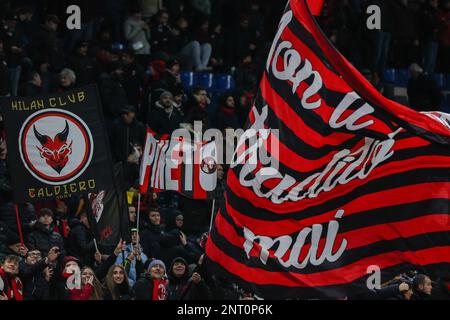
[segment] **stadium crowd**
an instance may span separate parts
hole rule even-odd
[[[164,0],[52,1],[2,0],[0,4],[1,25],[0,36],[0,96],[26,96],[64,91],[92,83],[98,84],[113,160],[123,164],[127,191],[137,191],[138,168],[147,126],[159,135],[170,134],[181,126],[192,130],[194,121],[202,121],[205,128],[243,128],[265,64],[265,60],[285,5],[284,1],[254,0]],[[137,222],[137,199],[128,207],[131,243],[121,242],[114,248],[101,248],[94,239],[83,199],[77,197],[61,200],[19,204],[20,222],[24,244],[21,240],[14,207],[3,124],[0,120],[0,300],[33,300],[56,299],[85,300],[126,300],[255,299],[253,295],[233,284],[208,273],[203,262],[211,215],[211,201],[193,200],[172,192],[143,194],[140,215],[142,221]],[[412,68],[409,86],[411,107],[438,110],[442,108],[442,95],[433,77],[434,72],[450,73],[450,1],[399,1],[328,0],[319,22],[339,50],[381,90],[388,94],[384,74],[387,67]],[[430,277],[420,274],[398,276],[381,290],[374,290],[368,297],[382,299],[425,299],[431,296],[433,285]],[[187,85],[182,72],[193,72],[197,75],[231,75],[234,85],[223,90]],[[365,26],[365,5],[378,4],[384,9],[382,30],[369,31]],[[71,4],[78,4],[82,11],[81,30],[68,30],[65,25],[66,9]],[[223,202],[227,167],[218,165],[218,187],[216,191],[216,208]],[[74,271],[79,271],[81,279],[73,278]],[[443,290],[449,294],[450,288],[443,284]]]

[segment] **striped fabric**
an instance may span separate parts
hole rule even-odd
[[[380,269],[382,281],[413,268],[437,278],[450,270],[450,136],[449,115],[437,112],[423,114],[386,99],[373,88],[328,41],[315,22],[304,0],[291,0],[287,6],[271,49],[258,94],[249,117],[248,128],[267,133],[258,135],[258,149],[265,149],[278,163],[277,167],[265,165],[247,140],[238,145],[236,159],[255,159],[259,161],[235,161],[228,173],[226,203],[217,216],[207,244],[207,266],[214,274],[231,280],[265,298],[330,298],[363,297],[369,289],[366,284],[372,270]]]
[[[158,140],[155,139],[153,131],[148,130],[141,163],[140,174],[140,192],[145,193],[152,191],[158,192],[165,191],[176,191],[181,193],[188,197],[195,199],[205,199],[212,198],[217,184],[217,160],[215,143],[197,142],[199,143],[184,141],[178,138],[165,135]]]

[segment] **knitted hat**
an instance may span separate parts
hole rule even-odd
[[[164,91],[160,96],[160,100],[161,99],[165,97],[170,97],[168,98],[173,99],[173,95],[172,93],[168,91]]]
[[[176,257],[172,262],[172,267],[175,263],[179,262],[183,263],[186,267],[188,267],[188,263],[187,262],[184,258],[180,257]]]
[[[147,270],[150,271],[153,266],[160,265],[165,269],[163,270],[166,270],[166,266],[165,266],[164,262],[158,259],[155,259],[150,262]]]
[[[70,256],[65,256],[63,259],[62,265],[63,269],[64,269],[67,264],[68,263],[73,261],[79,264],[80,262],[76,257]]]

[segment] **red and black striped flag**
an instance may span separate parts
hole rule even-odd
[[[437,277],[450,268],[450,116],[442,113],[420,113],[385,98],[372,87],[329,42],[314,20],[304,0],[291,0],[286,9],[270,51],[258,94],[249,118],[247,136],[255,139],[241,140],[227,177],[226,203],[217,216],[207,244],[207,264],[210,271],[228,278],[266,298],[340,298],[358,296],[368,291],[367,281],[373,270],[381,270],[382,281],[407,270],[415,269]]]

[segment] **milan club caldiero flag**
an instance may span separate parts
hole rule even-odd
[[[94,192],[104,189],[112,185],[111,165],[97,91],[95,85],[91,85],[81,88],[59,93],[29,97],[10,97],[1,99],[2,112],[5,119],[5,126],[7,134],[8,162],[12,178],[14,199],[18,202],[36,201],[45,199],[64,198],[81,193]]]
[[[259,133],[256,146],[241,141],[228,175],[225,207],[220,210],[209,238],[206,251],[209,270],[230,279],[266,298],[334,298],[355,297],[368,292],[367,282],[379,275],[383,282],[403,271],[414,269],[436,277],[449,271],[450,263],[450,174],[450,115],[435,112],[422,114],[384,98],[335,50],[318,27],[303,0],[292,0],[287,6],[269,54],[257,97],[249,117],[249,128]],[[258,159],[260,150],[267,151],[271,166]]]
[[[181,193],[188,197],[195,199],[208,199],[212,196],[217,184],[217,150],[215,142],[193,141],[177,136],[172,136],[164,135],[157,141],[153,132],[149,130],[147,133],[146,140],[141,163],[140,174],[140,193],[146,193],[151,189],[156,192],[163,191],[176,191]]]

